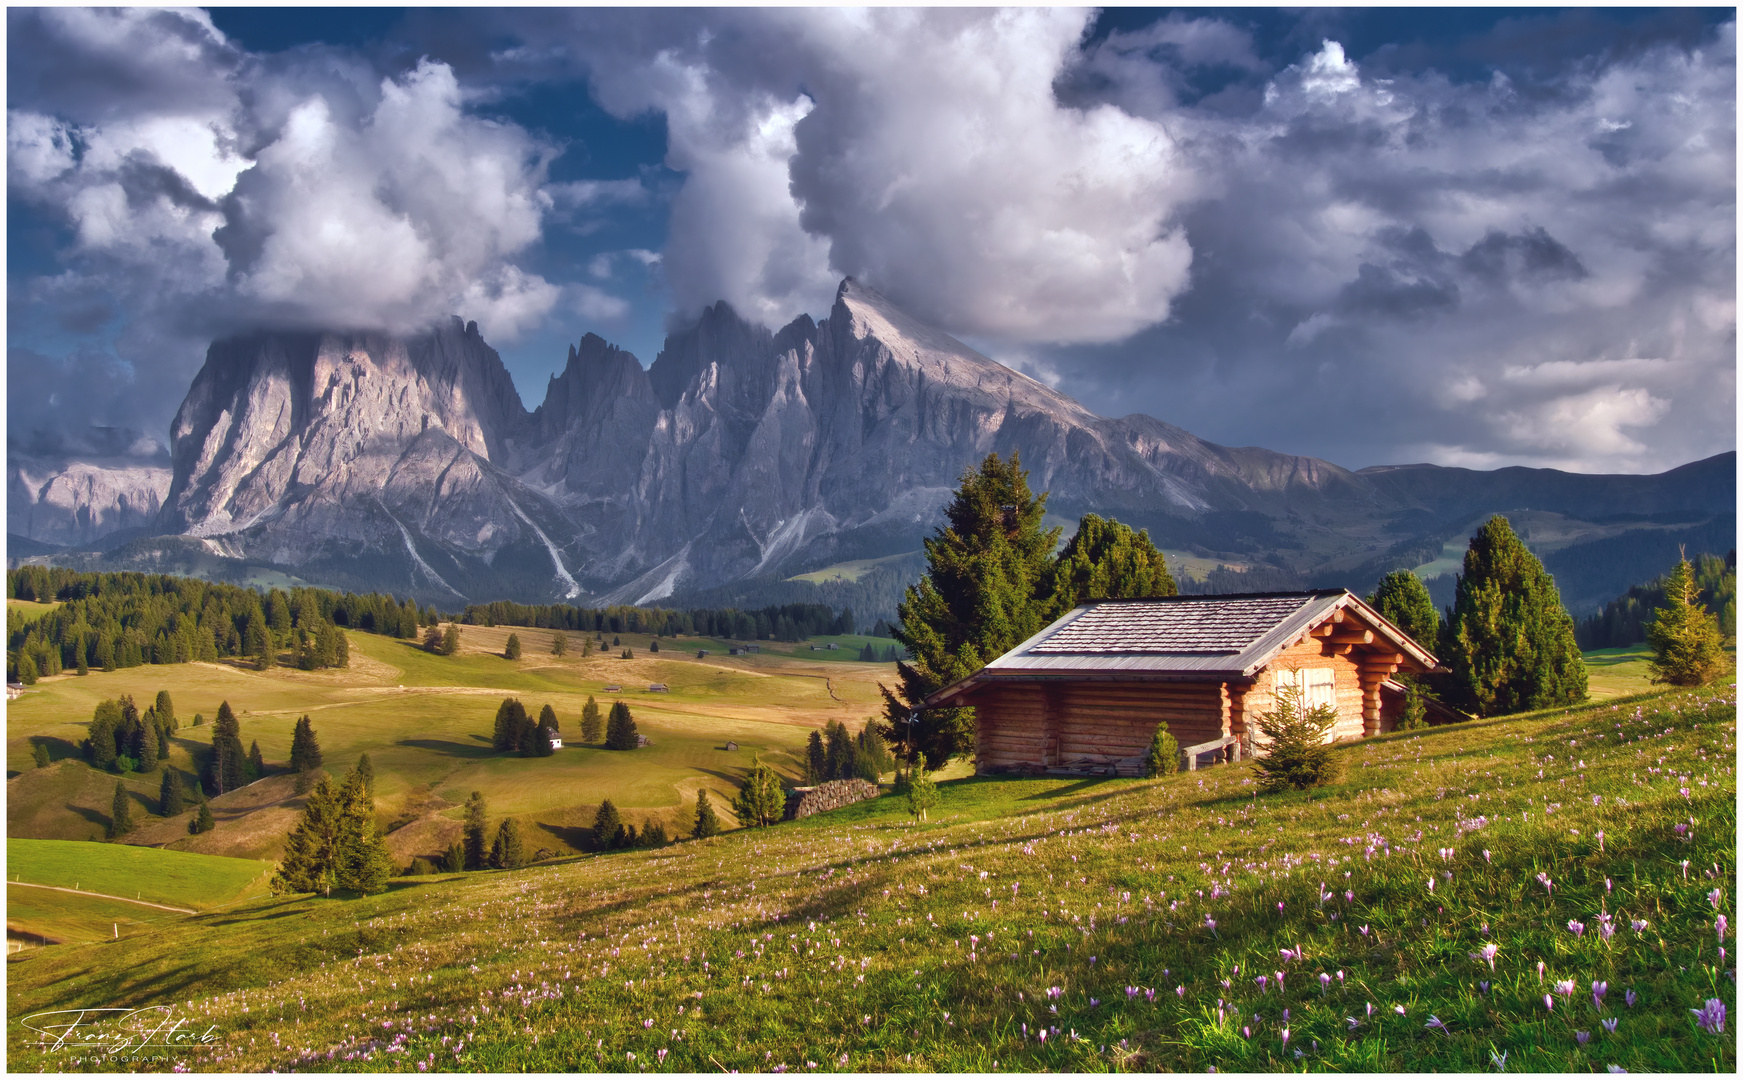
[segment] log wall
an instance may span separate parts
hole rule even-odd
[[[1299,669],[1332,669],[1335,682],[1334,697],[1339,719],[1330,736],[1332,740],[1364,737],[1364,700],[1358,652],[1337,656],[1332,648],[1311,637],[1279,653],[1257,676],[1244,701],[1245,724],[1251,729],[1254,743],[1261,746],[1265,741],[1257,730],[1254,718],[1275,708],[1278,683],[1277,672]]]
[[[1226,735],[1227,698],[1221,683],[1143,682],[1139,681],[1091,682],[1086,681],[988,687],[974,698],[977,720],[977,771],[1067,769],[1112,770],[1121,775],[1138,775],[1157,724],[1164,722],[1182,747]]]

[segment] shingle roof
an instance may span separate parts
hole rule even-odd
[[[1030,655],[1077,654],[1237,654],[1314,599],[1314,594],[1262,596],[1193,597],[1175,601],[1155,601],[1096,605],[1027,650]]]
[[[1076,608],[969,677],[928,696],[927,706],[936,707],[981,683],[1005,679],[1088,677],[1193,680],[1248,679],[1309,630],[1334,617],[1340,607],[1358,614],[1358,626],[1374,628],[1376,648],[1392,647],[1410,658],[1410,666],[1433,670],[1437,660],[1348,590],[1324,590],[1315,592],[1186,596],[1126,601],[1095,601]]]

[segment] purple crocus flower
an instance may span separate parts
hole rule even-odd
[[[1717,1033],[1723,1033],[1727,1012],[1725,1004],[1718,998],[1706,1000],[1704,1008],[1688,1010],[1694,1015],[1699,1026],[1704,1030]]]
[[[1590,1032],[1586,1031],[1576,1031],[1575,1035],[1577,1042],[1581,1045],[1585,1045],[1591,1038]]]
[[[1607,1033],[1614,1033],[1618,1022],[1618,1018],[1608,1018],[1600,1021]]]
[[[1627,1006],[1632,1008],[1637,1000],[1635,992],[1629,988],[1625,993],[1624,1001]]]
[[[1577,937],[1583,936],[1585,925],[1579,921],[1570,919],[1567,924],[1568,929]]]

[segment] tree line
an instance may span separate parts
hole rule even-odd
[[[1624,593],[1606,604],[1602,611],[1580,620],[1576,628],[1576,637],[1582,649],[1588,650],[1623,647],[1647,641],[1649,627],[1656,611],[1665,605],[1667,582],[1673,571],[1662,574],[1648,582],[1632,586]],[[1729,640],[1736,637],[1736,552],[1734,548],[1722,557],[1708,553],[1699,554],[1690,562],[1699,604],[1717,616],[1720,633]]]
[[[530,627],[600,634],[644,633],[656,636],[690,635],[725,639],[799,641],[811,636],[854,633],[853,609],[845,608],[838,614],[827,605],[812,603],[780,604],[748,611],[731,608],[677,610],[617,605],[596,609],[564,605],[527,605],[504,600],[467,607],[459,620],[469,625]]]
[[[123,572],[87,573],[57,567],[25,566],[7,572],[8,598],[61,604],[30,622],[19,612],[8,611],[8,679],[28,683],[41,676],[78,671],[249,657],[261,668],[275,666],[289,653],[288,662],[306,670],[349,665],[345,629],[404,638],[416,637],[421,623],[439,618],[434,608],[422,613],[410,599],[402,601],[389,594],[342,593],[310,587],[260,590],[169,575]]]

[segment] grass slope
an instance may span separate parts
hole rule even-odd
[[[1733,943],[1717,917],[1735,918],[1735,697],[1727,687],[1386,736],[1339,748],[1345,778],[1313,793],[1258,797],[1246,765],[1153,780],[964,780],[945,784],[931,823],[915,828],[892,797],[770,829],[517,871],[400,880],[383,896],[346,900],[282,897],[168,922],[121,942],[27,950],[10,962],[6,1004],[14,1016],[47,1009],[163,1004],[217,1041],[167,1062],[204,1070],[801,1070],[842,1071],[1239,1070],[1482,1071],[1735,1070],[1733,1035],[1702,1030],[1688,1012],[1712,998],[1735,1004]],[[16,1024],[8,1033],[11,1068],[144,1067],[42,1047]]]
[[[468,793],[482,790],[494,813],[514,815],[528,836],[529,852],[577,853],[600,800],[610,797],[635,822],[674,821],[704,787],[723,805],[756,755],[796,779],[805,738],[833,718],[855,727],[882,709],[876,683],[890,680],[892,665],[861,662],[837,649],[838,659],[791,644],[756,656],[728,657],[725,643],[693,638],[664,639],[661,653],[650,654],[647,635],[622,636],[636,658],[621,660],[615,650],[582,659],[578,634],[564,658],[550,655],[553,630],[467,626],[458,656],[434,656],[413,643],[364,634],[350,634],[352,662],[347,671],[253,670],[233,662],[151,666],[43,679],[34,692],[12,703],[7,716],[8,835],[86,841],[104,836],[115,779],[76,760],[96,703],[126,693],[143,705],[168,688],[182,723],[169,762],[189,774],[208,752],[217,705],[227,699],[239,716],[244,744],[258,741],[268,765],[287,761],[295,719],[310,714],[330,771],[341,773],[367,752],[378,775],[377,800],[383,823],[417,827],[389,841],[397,858],[437,855],[452,841]],[[127,841],[248,858],[276,858],[300,800],[274,786],[268,800],[251,791],[213,800],[220,828],[197,838],[186,835],[185,822],[155,819],[159,776],[125,776],[142,828]],[[489,745],[497,706],[512,694],[536,714],[547,703],[557,711],[566,746],[552,758],[497,756]],[[579,713],[590,694],[605,708],[624,699],[653,746],[627,754],[579,745]],[[32,767],[32,746],[46,744],[54,763],[45,770]],[[511,631],[524,643],[521,661],[501,657]],[[195,712],[209,722],[192,727]],[[664,694],[646,689],[665,682]]]
[[[201,909],[222,905],[249,893],[264,891],[265,877],[274,867],[271,863],[117,844],[92,844],[50,840],[7,839],[7,877],[9,881],[76,888],[88,892],[136,898],[157,903]]]

